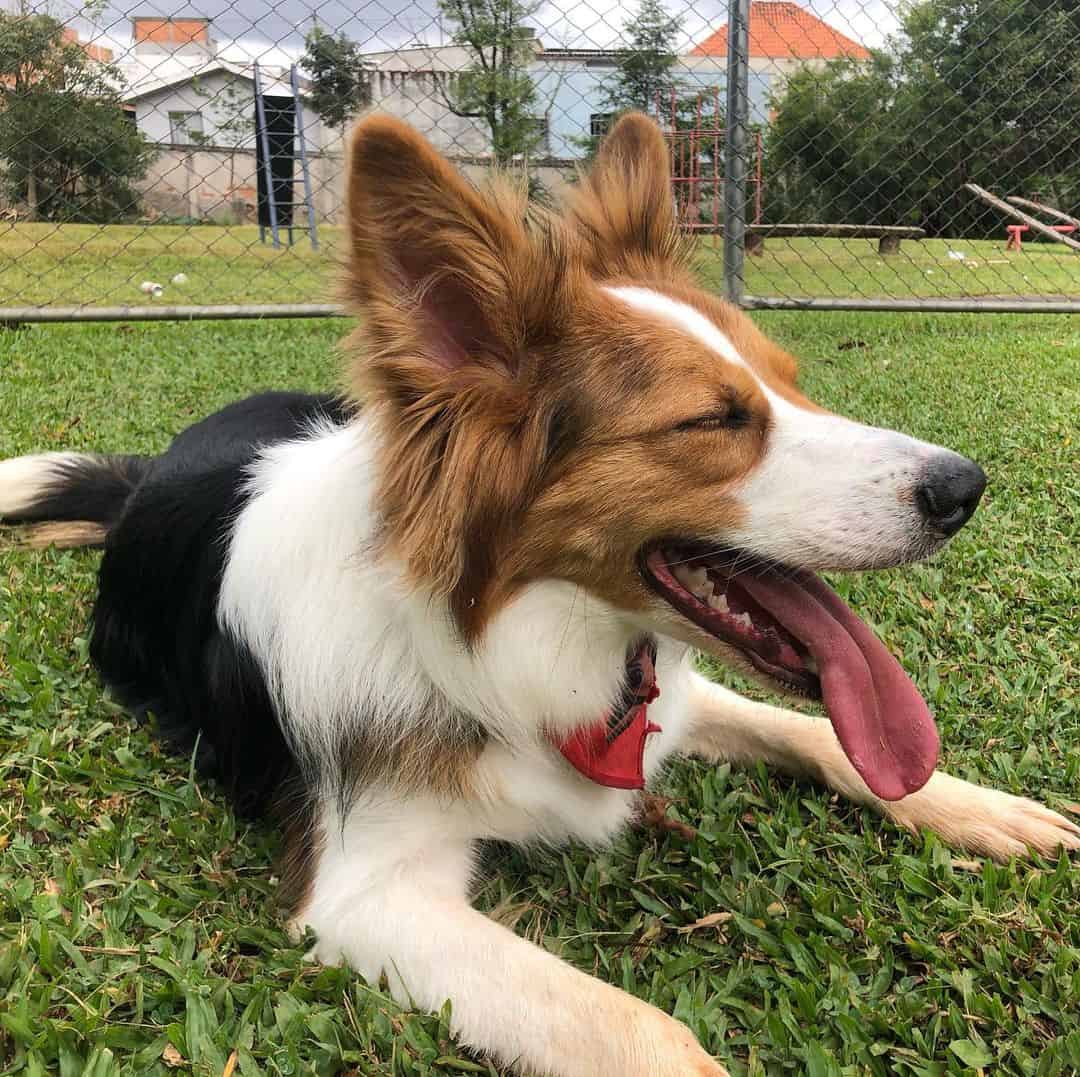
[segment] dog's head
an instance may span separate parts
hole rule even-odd
[[[640,114],[620,120],[560,214],[528,213],[522,198],[504,187],[479,194],[414,131],[387,117],[367,120],[355,133],[350,170],[350,295],[362,316],[353,383],[381,427],[379,507],[387,541],[417,583],[445,597],[465,643],[475,645],[499,610],[538,579],[569,580],[625,614],[628,625],[691,643],[788,690],[823,697],[848,755],[880,796],[899,796],[926,781],[936,753],[936,735],[920,698],[866,627],[811,572],[816,569],[864,569],[902,564],[937,550],[971,516],[986,481],[979,467],[950,451],[835,416],[799,392],[795,359],[764,337],[746,316],[695,285],[674,216],[666,146],[658,127]],[[902,726],[909,747],[881,744]]]

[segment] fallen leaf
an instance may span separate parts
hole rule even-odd
[[[678,928],[678,933],[688,934],[694,931],[724,924],[730,921],[733,917],[733,913],[724,911],[709,914],[690,924]]]
[[[234,1071],[237,1065],[238,1059],[238,1051],[234,1049],[231,1053],[222,1072],[222,1077],[232,1077]]]
[[[166,1066],[173,1068],[181,1067],[187,1065],[186,1061],[178,1050],[173,1044],[169,1043],[165,1047],[162,1053],[162,1060]]]

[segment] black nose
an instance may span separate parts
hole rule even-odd
[[[962,457],[950,455],[947,459],[931,462],[914,494],[918,509],[929,524],[946,535],[953,535],[968,521],[974,512],[986,486],[986,475],[977,464]]]

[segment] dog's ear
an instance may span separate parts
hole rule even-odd
[[[521,345],[520,320],[513,317],[515,267],[528,257],[523,221],[508,209],[508,199],[484,198],[414,130],[396,119],[378,115],[363,122],[353,135],[347,190],[349,233],[348,295],[365,320],[365,332],[377,351],[420,356],[445,371],[455,371],[471,363],[512,368]]]
[[[570,198],[569,211],[584,240],[592,272],[604,276],[639,273],[655,263],[683,263],[687,248],[679,234],[673,199],[669,150],[664,136],[655,121],[640,112],[623,114],[602,142],[593,165]]]
[[[472,640],[485,613],[484,598],[497,561],[550,454],[553,405],[543,391],[543,356],[551,354],[582,271],[571,264],[564,222],[548,217],[528,226],[524,192],[496,183],[481,195],[414,130],[394,119],[376,116],[360,124],[353,138],[348,181],[349,242],[348,295],[361,318],[355,339],[352,390],[379,431],[377,504],[386,539],[417,582],[446,597],[465,638]]]

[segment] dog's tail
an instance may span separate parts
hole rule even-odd
[[[103,545],[110,529],[118,520],[128,498],[150,469],[153,457],[52,452],[0,460],[0,523],[31,525],[19,539],[22,544],[40,548],[51,545],[63,548]]]

